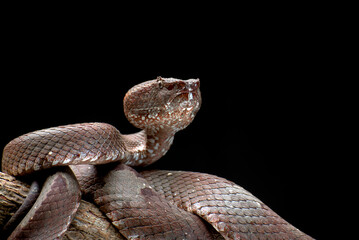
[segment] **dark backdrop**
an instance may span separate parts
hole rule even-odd
[[[152,166],[152,168],[195,171],[211,173],[233,181],[251,192],[284,218],[303,231],[317,238],[323,235],[328,225],[324,227],[323,212],[328,211],[323,204],[329,198],[326,186],[331,177],[324,166],[330,162],[338,151],[335,147],[338,140],[333,139],[332,120],[330,110],[335,103],[330,99],[335,93],[328,91],[328,83],[322,82],[318,70],[318,51],[313,51],[313,42],[301,41],[294,32],[283,35],[282,31],[264,27],[263,29],[247,30],[239,36],[234,32],[227,34],[222,30],[211,34],[160,36],[154,39],[156,44],[150,43],[144,38],[128,40],[122,35],[118,36],[100,29],[95,37],[90,29],[65,31],[60,34],[56,31],[47,33],[45,37],[32,29],[9,38],[4,48],[3,79],[1,87],[1,125],[0,146],[4,147],[7,142],[22,134],[39,129],[66,124],[97,121],[111,123],[124,133],[130,133],[138,131],[128,123],[123,114],[122,100],[127,90],[135,84],[161,76],[185,79],[200,78],[203,102],[202,107],[194,121],[187,129],[178,133],[168,154]]]

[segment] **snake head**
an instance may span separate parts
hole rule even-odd
[[[124,100],[124,108],[125,114],[129,121],[135,126],[139,128],[157,131],[161,129],[171,130],[176,132],[185,128],[192,122],[201,105],[200,83],[199,79],[182,80],[173,78],[166,78],[158,77],[157,79],[141,83],[135,86],[128,91]]]

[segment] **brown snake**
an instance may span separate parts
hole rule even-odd
[[[49,175],[38,198],[28,213],[7,239],[58,239],[64,234],[76,212],[82,193],[93,196],[94,201],[118,229],[122,235],[129,239],[312,239],[281,218],[257,198],[239,186],[223,178],[202,173],[154,170],[138,173],[128,166],[146,166],[160,159],[168,150],[172,144],[175,133],[187,127],[193,120],[201,105],[201,97],[198,79],[183,80],[157,77],[157,79],[141,83],[130,89],[124,99],[124,107],[125,115],[132,124],[143,130],[137,133],[125,135],[120,133],[114,126],[104,123],[88,123],[69,125],[40,130],[23,135],[13,140],[5,146],[2,161],[2,170],[14,176],[21,176],[46,170]]]

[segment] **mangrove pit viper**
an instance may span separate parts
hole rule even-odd
[[[62,126],[32,132],[21,136],[13,140],[5,146],[2,159],[2,171],[15,176],[23,176],[28,174],[48,176],[42,187],[41,192],[27,214],[11,233],[8,239],[60,239],[66,231],[76,213],[82,193],[91,196],[99,209],[104,213],[123,236],[128,239],[313,239],[281,218],[257,198],[239,186],[223,178],[203,173],[176,171],[153,170],[137,173],[132,167],[149,165],[162,157],[169,149],[173,141],[175,133],[187,127],[193,120],[201,105],[200,83],[198,79],[183,80],[159,77],[154,80],[144,82],[135,86],[128,91],[124,99],[124,111],[127,119],[142,131],[132,134],[122,134],[112,125],[104,123],[85,123]]]

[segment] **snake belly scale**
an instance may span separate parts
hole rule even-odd
[[[41,172],[48,173],[41,192],[29,212],[9,235],[8,239],[61,239],[76,213],[82,194],[92,195],[94,201],[126,239],[313,239],[281,218],[257,198],[236,184],[225,179],[203,173],[155,170],[138,173],[131,167],[146,166],[160,159],[169,149],[177,132],[187,127],[193,120],[201,105],[200,83],[198,79],[184,80],[158,77],[157,79],[140,83],[129,90],[124,99],[124,109],[127,119],[135,126],[141,129],[137,134],[122,134],[112,125],[104,123],[87,123],[67,125],[35,131],[21,136],[13,140],[5,146],[2,159],[2,171],[15,176],[22,176]]]

